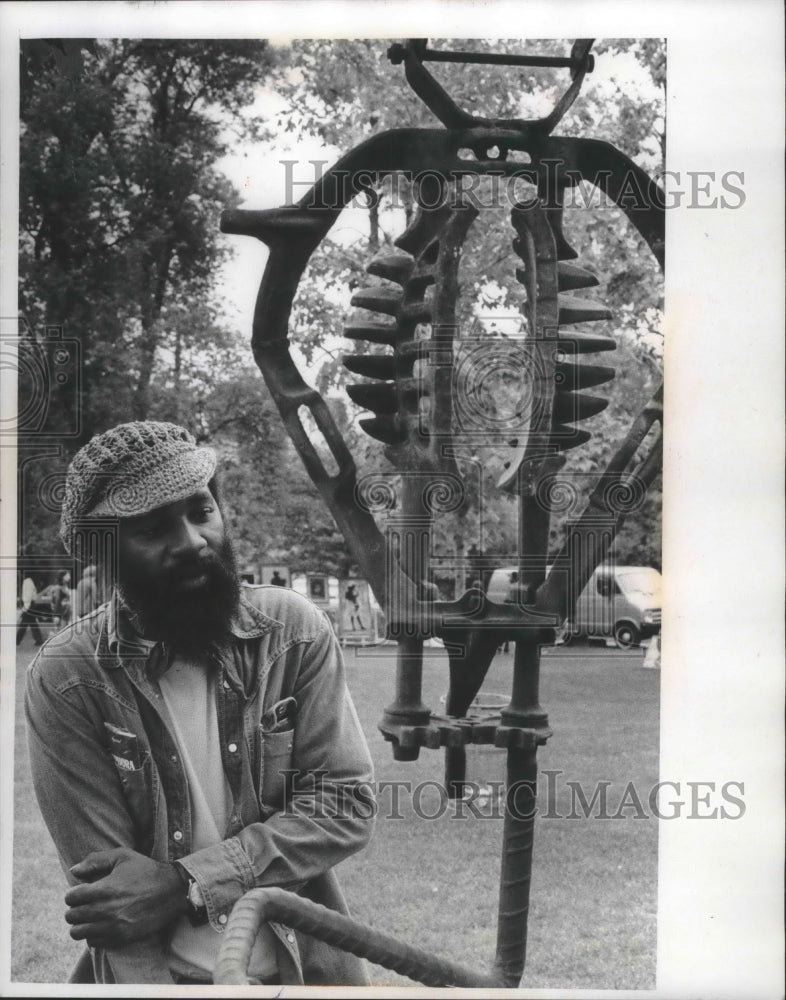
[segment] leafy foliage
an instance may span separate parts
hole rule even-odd
[[[23,473],[20,533],[30,550],[52,551],[57,508],[40,504],[41,487],[55,473],[63,473],[73,451],[94,434],[125,420],[152,418],[178,421],[221,450],[227,476],[226,493],[243,559],[259,558],[260,492],[269,497],[280,475],[279,455],[288,448],[270,400],[246,349],[224,325],[216,278],[228,252],[218,232],[217,216],[240,199],[216,165],[237,135],[253,139],[259,128],[242,114],[271,65],[272,53],[264,41],[119,40],[32,40],[21,44],[20,241],[20,307],[27,324],[25,336],[40,339],[46,327],[56,325],[81,344],[81,392],[74,378],[49,386],[49,406],[41,437],[81,423],[81,433],[53,455],[26,463],[39,445],[19,456]]]

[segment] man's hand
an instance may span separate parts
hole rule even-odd
[[[69,889],[64,899],[68,907],[64,918],[71,925],[70,936],[77,940],[86,940],[90,946],[112,947],[122,945],[149,936],[169,924],[186,911],[186,901],[182,881],[172,865],[155,861],[128,848],[90,853],[69,871],[83,883]]]

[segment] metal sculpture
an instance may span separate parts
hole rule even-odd
[[[390,636],[398,641],[396,692],[379,725],[397,760],[415,760],[421,748],[445,748],[447,785],[451,796],[463,794],[466,745],[488,743],[507,749],[507,788],[519,792],[515,809],[507,802],[504,825],[496,958],[490,975],[444,962],[282,890],[252,890],[234,908],[216,972],[216,982],[245,983],[245,967],[259,920],[274,918],[431,986],[516,987],[524,970],[538,749],[551,735],[538,695],[540,647],[554,641],[555,630],[571,613],[580,592],[608,552],[625,514],[616,497],[649,487],[661,467],[661,435],[651,445],[653,425],[662,424],[661,390],[646,406],[597,483],[558,556],[547,566],[551,504],[548,491],[568,449],[582,445],[591,435],[573,425],[603,410],[607,400],[583,392],[612,380],[614,368],[581,362],[583,355],[614,350],[614,339],[568,328],[612,316],[602,305],[565,293],[599,284],[595,276],[580,265],[561,228],[566,191],[585,179],[597,186],[625,212],[663,267],[664,197],[657,183],[620,151],[600,140],[552,136],[592,66],[591,40],[578,40],[567,59],[429,50],[424,39],[391,46],[388,58],[403,64],[408,82],[446,128],[390,130],[367,140],[340,159],[298,204],[274,210],[225,212],[220,226],[224,232],[257,236],[271,249],[255,308],[252,345],[255,357],[297,449],[387,615]],[[455,360],[457,273],[462,246],[479,212],[461,197],[460,179],[470,173],[528,179],[534,196],[512,205],[513,248],[523,263],[516,273],[526,292],[526,375],[531,391],[527,433],[514,442],[499,488],[518,495],[520,599],[504,605],[490,601],[481,589],[471,588],[454,601],[435,600],[426,587],[434,504],[461,488],[454,454],[452,416],[458,373]],[[351,304],[381,314],[382,320],[348,322],[346,337],[389,348],[387,353],[356,354],[346,359],[347,369],[371,381],[347,387],[350,398],[373,413],[360,424],[382,443],[393,468],[403,474],[398,497],[380,480],[358,481],[354,461],[321,396],[303,381],[289,352],[288,325],[293,299],[310,257],[353,196],[398,170],[429,178],[416,193],[420,210],[396,242],[397,252],[382,252],[367,265],[368,273],[389,283],[356,291]],[[477,118],[459,109],[423,64],[430,60],[567,67],[573,80],[548,117],[535,121]],[[511,701],[501,712],[480,718],[467,715],[501,640],[516,641]],[[424,639],[442,637],[450,661],[450,683],[444,715],[433,713],[421,699]],[[310,412],[339,469],[329,475],[299,416],[302,406]],[[387,532],[380,531],[373,514],[388,510]],[[528,165],[508,158],[514,150],[527,153]],[[430,337],[417,337],[418,324],[430,324]],[[475,156],[471,163],[458,153],[469,148]]]

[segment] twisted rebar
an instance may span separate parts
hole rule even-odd
[[[229,985],[248,985],[247,969],[257,932],[261,922],[277,921],[352,954],[432,987],[501,988],[509,984],[489,974],[483,974],[437,958],[422,950],[403,943],[335,911],[280,888],[258,888],[248,892],[238,901],[231,912],[214,972],[214,983]]]

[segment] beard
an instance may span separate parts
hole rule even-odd
[[[219,550],[183,561],[171,573],[153,578],[131,566],[122,567],[118,587],[120,597],[130,614],[135,627],[146,638],[162,641],[174,652],[189,656],[204,654],[227,636],[231,620],[238,607],[240,591],[235,554],[230,540],[226,535]]]

